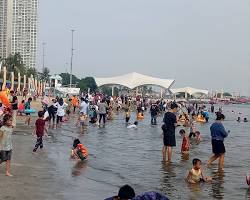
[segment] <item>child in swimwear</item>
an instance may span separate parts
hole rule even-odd
[[[85,161],[88,157],[88,151],[86,147],[81,143],[79,139],[75,139],[73,143],[73,147],[71,151],[71,158],[83,161],[84,159]]]
[[[203,182],[207,182],[212,181],[212,178],[210,177],[205,177],[202,169],[202,163],[200,159],[194,158],[192,164],[193,164],[193,168],[189,171],[187,178],[186,178],[188,183],[192,183],[193,184]]]
[[[83,133],[85,124],[86,122],[87,116],[83,114],[85,113],[81,112],[76,125],[80,125],[80,132]]]
[[[137,129],[138,122],[136,120],[134,123],[127,126],[127,128],[131,129],[132,128]]]
[[[182,142],[181,153],[184,154],[189,154],[190,146],[190,144],[188,136],[187,137],[186,133],[184,129],[181,129],[179,132],[183,139]]]
[[[128,123],[130,119],[130,115],[131,116],[129,108],[126,108],[125,111],[125,117],[126,123]]]
[[[201,141],[201,133],[199,131],[195,131],[195,140],[196,144],[199,144]]]

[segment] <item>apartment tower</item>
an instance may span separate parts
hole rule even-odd
[[[22,57],[24,64],[28,67],[36,67],[36,61],[37,39],[37,0],[0,0],[0,58],[6,58],[11,54],[20,53]]]

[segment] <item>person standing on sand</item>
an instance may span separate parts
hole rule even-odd
[[[43,149],[43,140],[44,132],[48,133],[47,129],[45,127],[45,120],[43,119],[44,117],[44,113],[43,111],[39,111],[38,113],[38,117],[40,117],[36,120],[35,127],[33,134],[37,136],[37,140],[34,148],[33,150],[34,154],[40,146],[40,149]]]
[[[162,127],[163,133],[163,139],[164,145],[162,150],[163,158],[163,162],[167,161],[166,160],[166,154],[168,155],[168,159],[167,162],[171,162],[172,154],[172,147],[176,146],[175,131],[175,129],[177,125],[177,121],[176,114],[178,106],[175,102],[172,102],[170,108],[172,109],[168,112],[166,112],[163,120],[164,124]]]
[[[61,123],[63,122],[63,118],[65,115],[65,109],[67,106],[66,102],[65,104],[63,98],[60,98],[56,104],[54,105],[57,109],[57,123],[56,128],[61,127]]]
[[[0,165],[2,162],[6,162],[6,176],[7,176],[11,177],[12,175],[10,172],[10,167],[12,152],[12,141],[13,127],[12,116],[8,114],[6,114],[3,118],[3,125],[0,129]]]
[[[219,113],[217,113],[216,123],[215,121],[210,128],[212,140],[212,150],[214,155],[208,160],[207,164],[208,166],[212,164],[215,160],[219,159],[218,170],[220,171],[224,169],[224,158],[226,150],[225,151],[224,141],[224,137],[225,139],[228,135],[228,134],[230,131],[227,132],[224,127],[222,123],[224,121],[225,117],[223,114]]]
[[[31,109],[31,105],[32,99],[33,98],[29,97],[27,102],[25,104],[25,110],[30,110]],[[28,124],[28,127],[30,125],[31,117],[30,118],[30,113],[25,113],[27,117],[26,122],[25,120],[25,124]]]
[[[12,110],[13,124],[14,127],[16,127],[16,119],[18,108],[18,100],[17,96],[16,96],[14,91],[12,90],[11,92],[10,90],[10,94],[12,98],[11,100]]]

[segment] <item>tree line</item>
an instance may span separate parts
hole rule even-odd
[[[14,72],[15,78],[16,81],[18,77],[18,73],[20,73],[21,76],[25,75],[29,78],[32,74],[33,76],[33,77],[38,79],[39,80],[46,82],[49,80],[50,72],[50,70],[46,67],[40,72],[35,68],[26,66],[23,62],[22,57],[20,53],[15,53],[14,55],[10,55],[6,58],[4,59],[0,59],[0,61],[2,64],[2,66],[5,66],[7,70],[7,79],[10,79],[10,72]],[[2,76],[2,71],[1,74]]]

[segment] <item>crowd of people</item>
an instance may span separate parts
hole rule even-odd
[[[144,119],[144,114],[148,111],[151,117],[151,126],[157,126],[158,122],[157,117],[164,114],[162,127],[163,137],[163,145],[162,152],[163,162],[172,163],[172,148],[176,146],[176,135],[175,131],[177,126],[184,126],[179,132],[182,138],[181,153],[187,156],[192,149],[190,146],[190,140],[194,140],[197,145],[201,142],[201,132],[197,130],[196,123],[207,123],[209,120],[209,113],[215,113],[214,105],[211,105],[209,112],[206,106],[195,104],[179,104],[174,101],[154,100],[138,97],[134,99],[123,95],[117,98],[106,96],[102,94],[88,94],[79,96],[75,95],[64,98],[60,97],[56,97],[52,99],[46,96],[42,97],[41,101],[42,109],[38,111],[38,117],[35,122],[35,127],[33,133],[36,137],[36,142],[32,152],[36,154],[38,149],[44,149],[43,138],[48,135],[49,129],[60,129],[61,125],[71,119],[71,116],[77,116],[75,123],[79,128],[82,135],[90,124],[105,127],[106,123],[114,118],[114,112],[124,112],[124,118],[127,128],[137,128],[139,121]],[[6,162],[6,176],[12,176],[10,169],[10,164],[12,152],[12,137],[13,130],[17,125],[16,120],[18,116],[26,118],[24,123],[29,126],[31,122],[31,115],[34,111],[31,106],[32,98],[18,100],[14,91],[10,91],[10,106],[6,107],[2,104],[0,107],[0,111],[3,116],[0,132],[0,163]],[[224,170],[224,164],[225,151],[224,140],[228,135],[230,131],[226,131],[223,125],[225,117],[220,108],[216,115],[216,121],[210,126],[212,150],[212,155],[207,162],[208,167],[213,162],[218,159],[218,170]],[[193,158],[193,167],[189,172],[186,178],[188,183],[194,183],[211,181],[212,177],[206,177],[202,169],[202,161],[198,158]],[[73,141],[71,158],[80,161],[84,161],[88,160],[88,150],[85,145],[77,138]],[[130,123],[131,113],[136,110],[136,121]],[[142,199],[133,195],[128,198],[121,198],[118,196],[111,199]],[[167,199],[163,195],[161,199]]]

